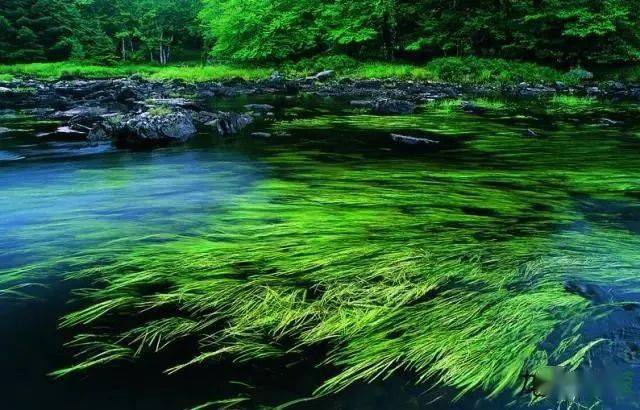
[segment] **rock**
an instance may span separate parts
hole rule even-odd
[[[595,77],[593,73],[579,67],[576,68],[572,69],[565,75],[567,75],[582,81],[586,81],[591,80]]]
[[[267,87],[278,88],[278,89],[287,87],[286,86],[286,80],[284,75],[276,71],[271,74],[268,79],[263,82]]]
[[[0,127],[0,135],[7,133],[12,132],[12,130],[8,128],[4,127]]]
[[[599,95],[601,92],[599,88],[600,87],[588,87],[587,89],[587,93],[590,97],[591,96]]]
[[[286,131],[278,131],[274,133],[275,136],[280,137],[291,137],[292,135],[292,134]]]
[[[485,108],[480,107],[473,103],[465,101],[462,101],[460,105],[463,111],[467,113],[474,114],[482,114],[486,112]]]
[[[409,136],[398,134],[391,134],[391,137],[394,142],[403,144],[407,145],[420,146],[431,146],[439,144],[440,142],[432,139],[417,137]]]
[[[112,138],[118,146],[138,148],[146,148],[184,142],[196,134],[196,129],[190,115],[187,112],[179,110],[163,115],[154,115],[148,112],[126,115],[119,120],[113,119],[108,122],[112,126],[104,128],[105,133],[109,133]],[[99,130],[95,130],[92,138],[100,138]]]
[[[314,80],[323,81],[333,77],[335,73],[333,70],[325,70],[307,78]]]
[[[139,94],[137,89],[131,86],[124,86],[117,92],[115,98],[117,102],[125,104],[131,104],[136,101],[141,99],[141,95]]]
[[[350,101],[350,105],[357,108],[372,108],[374,104],[374,101],[368,100],[352,100],[354,101]]]
[[[267,104],[248,104],[243,107],[247,110],[255,112],[266,113],[271,111],[275,108],[271,105]]]
[[[374,101],[372,105],[372,111],[377,114],[409,114],[413,112],[415,108],[415,105],[409,101],[397,100],[386,98],[382,98]]]
[[[138,82],[142,82],[146,81],[142,75],[138,74],[131,74],[133,75],[129,76],[129,80]]]
[[[535,131],[531,129],[527,129],[524,133],[525,136],[530,137],[537,137],[538,135]]]
[[[82,141],[87,139],[87,133],[85,132],[74,129],[68,126],[62,126],[51,132],[43,132],[36,134],[36,137],[44,139],[58,140],[67,141]]]
[[[252,137],[263,138],[269,138],[273,135],[272,134],[265,132],[254,132],[250,134]]]
[[[234,134],[253,122],[253,118],[250,116],[245,114],[231,113],[227,113],[221,112],[217,114],[217,119],[204,125],[215,126],[221,135],[227,135]]]
[[[110,141],[112,136],[114,132],[113,127],[107,122],[95,125],[91,130],[87,136],[87,140],[91,143],[97,144],[101,142]]]
[[[196,124],[205,125],[209,125],[218,119],[218,114],[212,112],[204,111],[192,111],[190,113],[193,120]]]
[[[88,125],[88,123],[95,119],[101,119],[105,115],[109,113],[109,111],[106,107],[98,106],[80,106],[64,111],[57,111],[49,116],[54,119],[65,120],[69,120],[76,117],[76,122]]]
[[[608,118],[601,118],[600,121],[601,124],[607,126],[616,126],[624,124],[624,122],[620,121],[613,120]]]
[[[183,98],[149,98],[140,104],[147,107],[174,107],[181,108],[193,111],[201,111],[202,109],[196,102]]]

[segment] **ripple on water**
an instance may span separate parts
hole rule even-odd
[[[6,151],[1,151],[0,149],[0,162],[16,161],[24,159],[25,157],[18,154],[16,154]]]

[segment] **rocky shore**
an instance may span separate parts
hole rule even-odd
[[[309,78],[290,80],[276,73],[267,79],[251,83],[238,78],[226,82],[188,83],[178,80],[163,82],[151,82],[137,76],[119,79],[95,80],[65,80],[50,82],[31,80],[16,80],[0,83],[0,109],[28,109],[35,117],[60,121],[59,129],[39,136],[43,138],[67,140],[85,140],[91,143],[111,142],[118,146],[140,148],[160,146],[187,141],[196,134],[198,127],[208,127],[223,135],[235,134],[253,122],[254,118],[271,114],[272,107],[266,104],[253,104],[246,106],[244,112],[214,112],[206,110],[204,102],[214,97],[233,97],[241,95],[272,94],[294,95],[303,93],[349,100],[352,106],[371,110],[375,114],[388,114],[399,115],[412,113],[417,105],[440,99],[457,98],[467,95],[498,95],[519,98],[533,98],[558,94],[566,94],[604,98],[640,100],[640,86],[617,83],[588,84],[572,87],[563,84],[543,85],[521,84],[505,88],[470,87],[414,81],[333,79],[332,71],[325,71]]]

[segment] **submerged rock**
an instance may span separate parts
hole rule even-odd
[[[415,109],[415,104],[408,101],[400,100],[396,100],[388,98],[382,98],[374,101],[371,107],[373,112],[379,114],[408,114],[412,113]]]
[[[623,123],[625,122],[613,120],[608,118],[601,118],[600,121],[601,124],[607,126],[617,126],[625,124]]]
[[[265,132],[254,132],[250,134],[252,137],[263,138],[269,138],[273,135],[272,134]]]
[[[464,112],[472,114],[482,114],[486,112],[486,109],[485,109],[471,102],[463,101],[460,104],[460,106]]]
[[[439,141],[426,138],[409,136],[398,134],[391,134],[391,137],[394,142],[406,145],[419,146],[423,147],[439,145]]]

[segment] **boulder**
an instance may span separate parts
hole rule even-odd
[[[374,101],[371,108],[374,113],[379,114],[408,114],[412,113],[415,109],[415,104],[408,101],[391,99],[389,98],[381,98]]]
[[[227,135],[234,134],[253,122],[253,118],[251,116],[244,114],[219,112],[217,115],[217,119],[205,125],[215,126],[221,135]]]
[[[115,118],[108,121],[108,126],[104,126],[102,130],[93,128],[91,138],[102,138],[101,132],[104,132],[111,137],[118,146],[138,148],[147,148],[185,142],[197,133],[191,115],[184,111],[174,111],[163,115],[155,115],[150,112],[131,114],[119,118]]]

